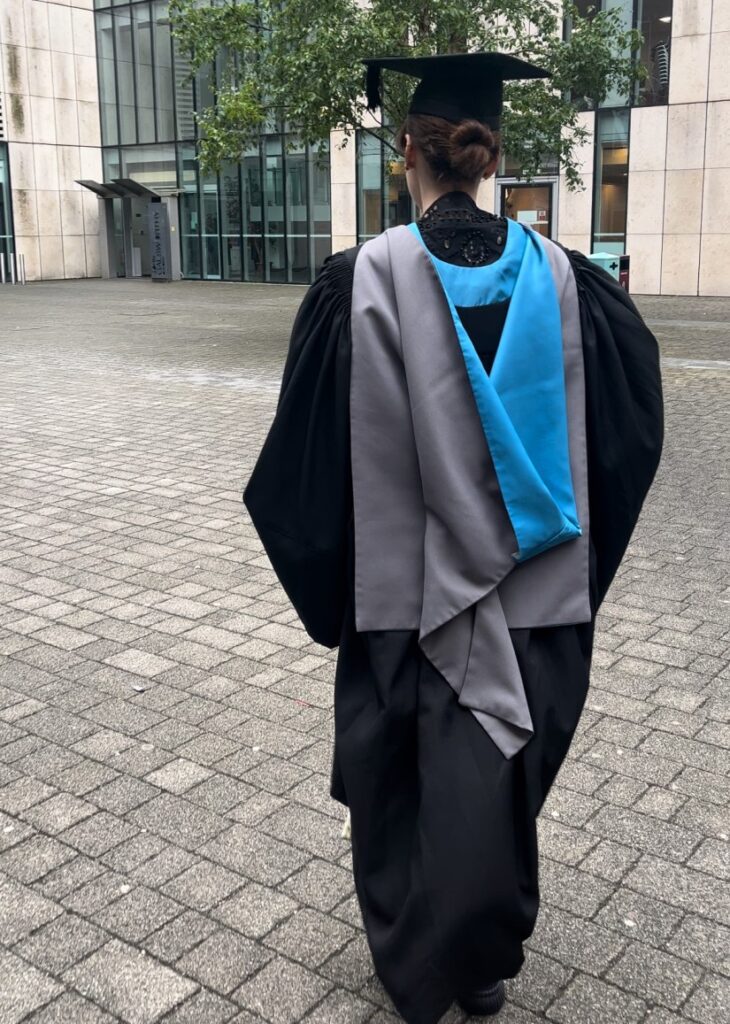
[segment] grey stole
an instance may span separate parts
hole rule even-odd
[[[352,357],[350,403],[355,541],[355,614],[357,631],[418,630],[420,648],[508,759],[527,743],[534,730],[509,629],[572,624],[590,621],[588,506],[584,374],[577,291],[567,257],[555,244],[544,240],[561,308],[571,471],[582,535],[520,564],[513,559],[518,544],[504,504],[444,292],[427,252],[407,227],[395,227],[363,245],[355,267],[352,310]]]

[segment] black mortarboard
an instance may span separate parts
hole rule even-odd
[[[445,54],[435,56],[370,58],[363,60],[367,67],[367,83],[366,88],[368,109],[373,110],[382,105],[381,86],[381,71],[388,70],[419,78],[408,112],[412,114],[428,114],[456,122],[470,117],[497,128],[502,105],[503,85],[504,80],[529,79],[550,77],[549,72],[520,58],[497,52]]]

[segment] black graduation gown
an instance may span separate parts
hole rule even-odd
[[[536,732],[522,751],[508,761],[419,648],[415,631],[355,632],[352,581],[354,547],[349,439],[350,310],[355,250],[330,256],[305,298],[295,321],[276,417],[243,497],[273,566],[310,636],[322,645],[339,648],[335,688],[335,744],[330,793],[351,809],[354,879],[377,975],[408,1024],[435,1024],[457,996],[518,973],[523,960],[522,942],[533,930],[539,903],[536,818],[571,742],[587,694],[594,624],[511,631]],[[656,342],[624,290],[577,252],[569,254],[578,284],[585,363],[589,474],[592,608],[597,611],[623,555],[659,460],[662,441],[662,402]],[[505,316],[507,303],[467,315],[464,322],[487,369]]]

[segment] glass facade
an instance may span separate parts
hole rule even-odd
[[[599,110],[596,115],[594,197],[593,208],[592,251],[623,254],[625,246],[628,185],[629,133],[629,109]]]
[[[576,7],[585,16],[596,10],[618,10],[620,22],[625,30],[636,28],[642,33],[643,41],[637,58],[648,69],[648,76],[644,82],[636,83],[634,95],[612,91],[600,106],[607,108],[634,105],[640,106],[666,104],[668,100],[670,63],[671,31],[673,0],[574,0]]]
[[[181,262],[184,277],[222,280],[309,283],[331,250],[331,220],[329,151],[321,155],[273,128],[240,162],[225,164],[217,174],[202,174],[196,158],[196,112],[214,101],[210,86],[214,70],[201,71],[191,80],[189,64],[172,39],[166,0],[111,4],[110,0],[95,0],[95,14],[105,180],[127,176],[160,193],[179,192]]]
[[[408,223],[414,219],[415,211],[407,188],[404,161],[393,149],[371,133],[360,130],[357,134],[356,166],[357,172],[357,220],[358,242],[366,241],[390,227]]]
[[[14,252],[14,243],[8,157],[7,144],[0,142],[0,255],[4,255],[6,271],[8,270],[8,256]]]

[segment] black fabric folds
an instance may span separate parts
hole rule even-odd
[[[293,329],[276,416],[244,494],[244,501],[276,573],[311,638],[326,647],[336,647],[339,642],[346,601],[346,560],[352,501],[349,456],[350,301],[353,265],[342,253],[329,257],[301,304]]]
[[[663,405],[658,344],[626,291],[609,275],[579,252],[568,251],[576,279],[580,308],[586,382],[586,407],[591,535],[596,557],[594,604],[595,611],[604,598],[625,551],[658,466],[663,442]]]

